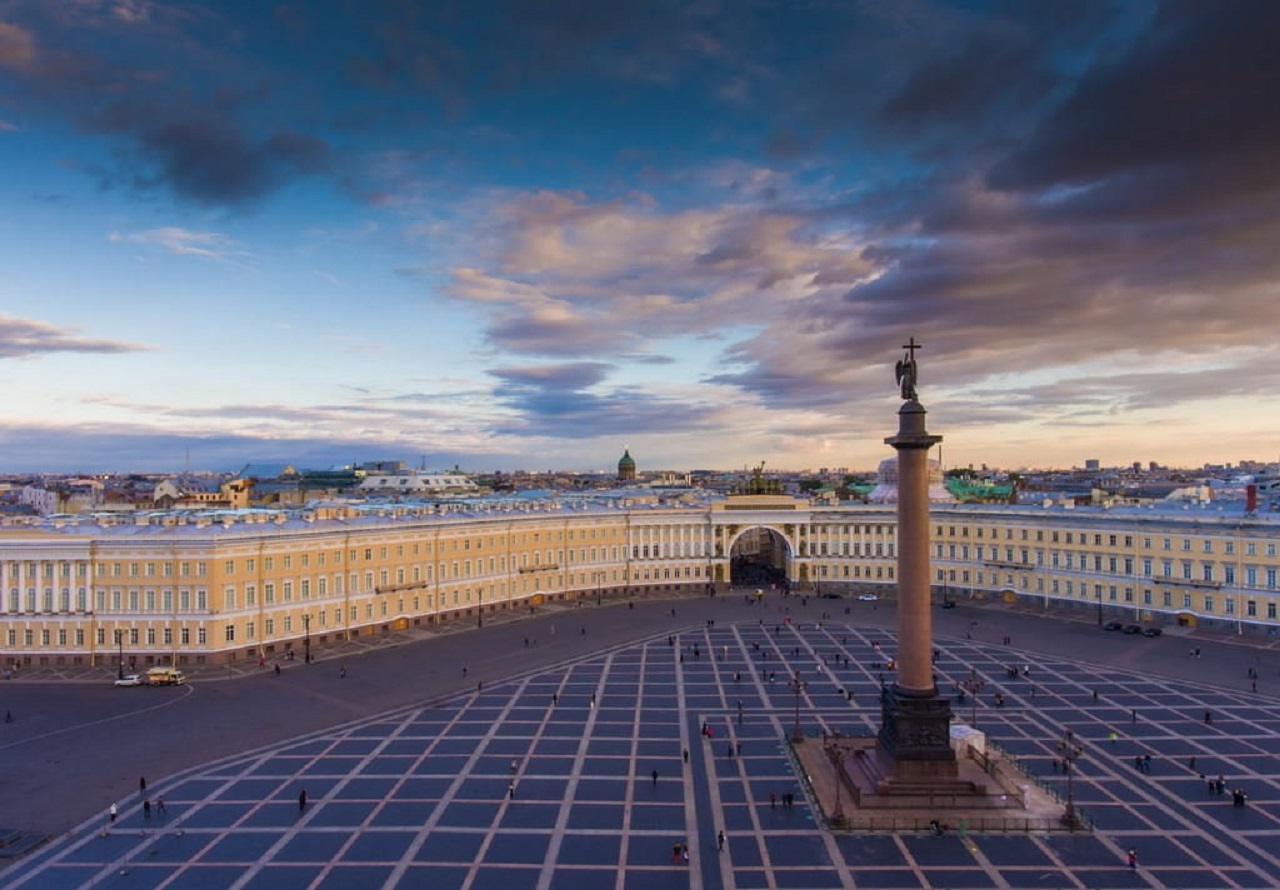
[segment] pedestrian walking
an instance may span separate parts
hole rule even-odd
[[[770,808],[775,810],[777,802],[777,795],[775,791],[770,791],[769,796]]]
[[[1189,759],[1189,768],[1192,772],[1196,772],[1196,756],[1192,755]]]
[[[144,798],[143,803],[143,817],[148,820],[151,818],[152,808],[151,803],[149,799]]]
[[[718,850],[723,853],[726,838],[725,833],[722,829],[718,833],[717,838]]]
[[[347,669],[344,664],[340,669],[340,679],[345,679],[347,675]]]
[[[653,786],[656,787],[659,777],[658,770],[654,769],[651,774],[652,782]]]
[[[683,751],[683,761],[686,766],[689,762],[689,751],[686,747]]]
[[[1211,711],[1207,710],[1204,713],[1203,721],[1205,725],[1212,725],[1212,716]]]
[[[1115,747],[1117,744],[1118,738],[1118,734],[1114,729],[1109,733],[1108,738],[1112,746]]]
[[[274,672],[277,676],[281,674],[281,667],[279,663],[275,663],[274,668]]]
[[[307,792],[304,787],[300,792],[298,799],[299,809],[301,811],[305,810],[307,803]]]
[[[1127,865],[1130,870],[1136,870],[1138,866],[1138,859],[1136,850],[1132,848],[1128,850],[1126,857]]]
[[[12,714],[10,710],[6,710],[5,723],[13,723],[14,719]]]
[[[672,864],[678,864],[681,860],[681,844],[678,842],[674,842],[672,849]]]
[[[1131,722],[1136,724],[1137,720],[1136,709],[1131,709]]]
[[[158,814],[163,815],[167,815],[167,808],[163,796],[159,796],[156,800],[156,809]]]
[[[514,800],[515,789],[516,787],[514,781],[510,782],[508,787],[507,796],[509,800]]]
[[[109,808],[109,820],[112,824],[116,821],[118,813],[118,809],[117,804],[113,802]]]
[[[147,786],[145,776],[141,776],[139,782],[140,794],[145,794]]]

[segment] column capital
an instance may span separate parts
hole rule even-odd
[[[899,411],[899,429],[896,435],[884,439],[885,443],[898,450],[925,450],[942,441],[942,437],[928,434],[925,428],[925,419],[927,412],[919,402],[913,399],[903,403]]]

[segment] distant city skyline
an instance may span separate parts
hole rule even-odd
[[[919,391],[948,466],[1049,467],[1218,464],[1280,460],[1280,287],[1277,282],[1280,127],[1271,106],[1280,86],[1280,4],[1167,2],[1030,4],[944,0],[816,5],[557,0],[463,4],[383,0],[307,3],[0,0],[0,472],[172,472],[287,460],[309,468],[390,459],[436,469],[610,471],[628,447],[641,469],[755,466],[871,470],[890,455],[899,401],[892,370],[910,336],[921,342]]]

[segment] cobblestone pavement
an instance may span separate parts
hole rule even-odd
[[[1116,887],[1220,888],[1280,886],[1280,703],[1258,695],[1190,680],[1154,677],[1104,664],[1034,655],[989,641],[939,636],[939,685],[946,691],[973,671],[984,681],[976,724],[1044,784],[1065,795],[1066,779],[1053,765],[1063,732],[1071,728],[1085,748],[1073,777],[1074,799],[1096,828],[1091,833],[932,834],[929,830],[835,834],[826,831],[791,763],[786,744],[798,703],[788,677],[796,670],[807,683],[798,704],[803,731],[869,734],[877,728],[880,662],[893,654],[893,633],[837,614],[816,622],[812,606],[792,625],[761,611],[645,639],[191,769],[155,782],[146,793],[166,801],[166,812],[145,817],[139,795],[121,803],[118,820],[96,817],[0,874],[6,888],[134,887],[195,888],[611,888],[1089,888]],[[1217,775],[1249,796],[1243,808],[1207,788]],[[1139,771],[1135,758],[1148,753],[1151,768]],[[1139,856],[1136,871],[1125,865],[1130,848]]]

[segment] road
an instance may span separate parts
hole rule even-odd
[[[784,603],[797,621],[829,620],[892,628],[896,617],[892,603],[831,600],[768,597],[763,605],[749,605],[740,593],[718,597],[546,608],[536,614],[389,648],[373,649],[345,661],[323,658],[309,665],[289,662],[278,676],[272,670],[233,679],[204,678],[177,688],[113,688],[108,678],[96,683],[0,683],[0,708],[13,713],[15,722],[0,724],[0,826],[56,835],[138,791],[141,776],[153,783],[172,773],[345,722],[451,695],[466,689],[640,639],[716,622],[779,620]],[[937,644],[972,634],[974,640],[997,643],[1010,636],[1010,664],[1034,664],[1039,653],[1153,675],[1187,679],[1247,691],[1246,669],[1257,668],[1261,695],[1280,689],[1280,652],[1200,637],[1192,641],[1172,635],[1154,639],[1101,632],[1093,623],[1015,611],[997,604],[962,604],[954,609],[933,611]],[[1203,658],[1189,659],[1189,646],[1200,646]]]

